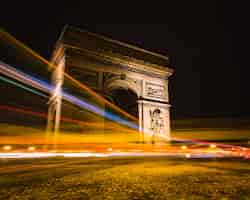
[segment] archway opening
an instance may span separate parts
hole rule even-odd
[[[136,93],[130,89],[122,88],[114,88],[110,93],[111,98],[114,103],[122,109],[129,113],[137,118],[138,118],[138,109],[137,100],[138,98]]]

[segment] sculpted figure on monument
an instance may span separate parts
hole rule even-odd
[[[163,123],[163,116],[162,118],[160,109],[157,108],[157,109],[152,110],[154,111],[150,110],[151,125],[150,127],[151,129],[154,133],[154,135],[157,135],[161,134],[164,124]]]

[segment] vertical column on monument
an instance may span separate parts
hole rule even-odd
[[[143,128],[143,102],[141,100],[137,100],[138,106],[138,113],[139,123],[139,127],[140,141],[144,141]]]
[[[143,81],[143,96],[138,100],[139,116],[139,122],[140,132],[143,132],[144,138],[145,141],[150,140],[154,141],[159,139],[170,140],[170,120],[169,109],[168,98],[167,81],[160,82],[158,83],[150,81]]]
[[[48,131],[51,132],[57,133],[59,131],[60,125],[61,116],[62,98],[62,87],[64,79],[65,59],[65,57],[63,56],[58,63],[53,73],[52,74],[52,81],[53,89],[51,93],[51,96],[48,103],[49,103],[48,117],[47,128]]]

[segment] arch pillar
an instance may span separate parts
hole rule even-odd
[[[169,109],[170,105],[164,102],[158,102],[153,100],[140,98],[138,101],[139,121],[139,127],[140,135],[141,135],[143,139],[152,138],[157,138],[161,139],[170,140],[170,132],[169,113]]]
[[[135,80],[138,80],[139,77],[126,75],[123,79],[118,75],[111,78],[106,80],[106,84],[104,86],[106,92],[108,93],[113,90],[121,88],[126,89],[132,90],[137,96],[138,116],[140,139],[142,141],[152,140],[154,138],[168,140],[170,140],[170,116],[169,112],[170,104],[169,106],[168,101],[167,81],[160,81],[158,80],[157,84],[150,82],[150,83],[146,80],[141,79],[137,85]]]
[[[143,125],[143,102],[140,100],[137,101],[138,107],[138,114],[139,122],[139,126],[140,140],[143,141],[144,141]]]
[[[52,75],[52,82],[54,86],[53,92],[52,90],[51,92],[51,96],[48,102],[49,106],[48,110],[47,129],[48,132],[54,132],[55,134],[59,131],[60,125],[61,116],[62,102],[62,86],[64,81],[64,77],[65,61],[64,57],[63,57],[58,64]]]

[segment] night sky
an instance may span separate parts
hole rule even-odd
[[[56,40],[63,26],[69,24],[125,42],[169,56],[171,62],[170,67],[176,70],[170,81],[170,92],[172,108],[172,116],[179,119],[189,117],[250,117],[249,66],[249,18],[247,14],[248,5],[232,4],[228,1],[219,4],[214,1],[195,3],[189,1],[181,2],[166,1],[166,5],[137,5],[133,4],[127,5],[88,5],[85,1],[81,4],[75,2],[70,4],[60,2],[59,4],[43,1],[26,4],[13,1],[1,6],[0,21],[0,26],[43,56],[49,58]]]

